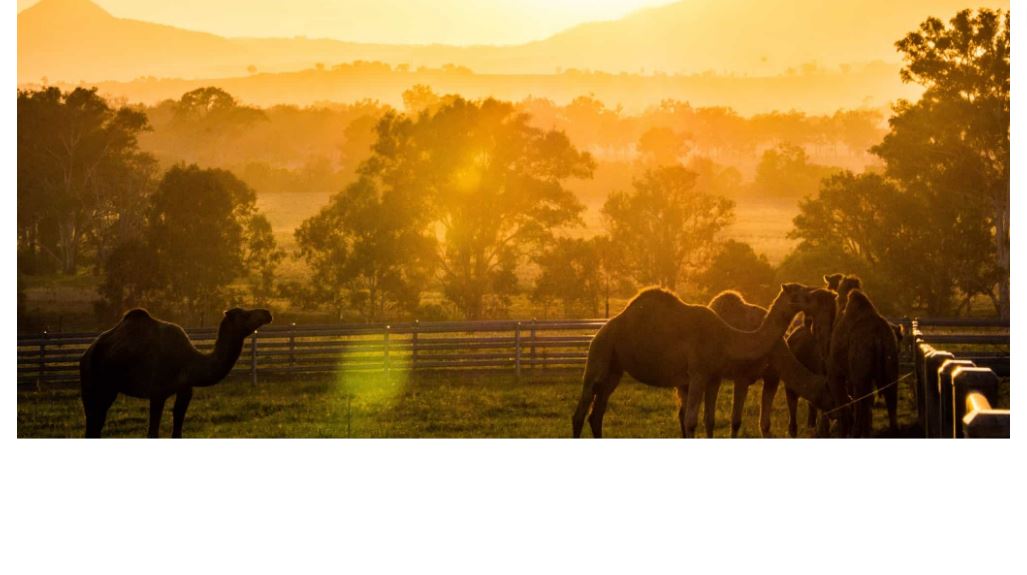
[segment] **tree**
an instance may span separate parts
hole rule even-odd
[[[769,198],[801,198],[815,194],[822,179],[840,170],[835,168],[813,164],[802,147],[791,144],[780,144],[776,148],[765,151],[757,167],[753,185],[754,189],[759,196]]]
[[[724,290],[732,289],[741,292],[748,301],[765,306],[769,305],[778,292],[775,271],[764,254],[757,255],[749,244],[729,239],[719,247],[708,266],[698,277],[698,281],[708,299]]]
[[[180,159],[187,162],[200,163],[209,166],[224,166],[231,152],[229,143],[239,138],[241,134],[257,122],[266,122],[268,118],[264,111],[240,104],[231,94],[217,87],[201,87],[186,93],[176,102],[172,104],[172,119],[167,127],[170,137],[182,143],[177,150]]]
[[[985,277],[995,280],[998,286],[997,309],[1006,318],[1009,313],[1010,76],[1010,13],[983,9],[976,12],[965,10],[956,14],[947,26],[938,18],[930,18],[896,44],[906,64],[901,73],[902,81],[921,84],[925,91],[918,102],[899,101],[889,122],[891,130],[873,151],[887,162],[887,174],[931,205],[931,218],[926,224],[945,230],[957,239],[968,234],[976,237],[982,225],[990,231],[992,248],[967,255],[975,260],[988,253],[994,272],[985,271]]]
[[[537,129],[512,104],[495,100],[469,101],[459,97],[446,97],[447,102],[433,113],[426,111],[415,117],[387,114],[378,125],[378,138],[372,155],[360,170],[362,175],[375,178],[386,189],[403,191],[403,198],[424,207],[440,237],[436,259],[440,269],[444,295],[467,317],[475,319],[502,314],[517,286],[516,265],[530,252],[547,242],[558,227],[580,222],[581,204],[563,184],[569,178],[589,178],[595,165],[590,155],[576,150],[562,132]]]
[[[164,176],[153,198],[148,217],[147,244],[157,264],[162,297],[166,306],[175,308],[191,317],[221,311],[229,299],[229,283],[244,275],[246,229],[255,213],[255,195],[253,190],[229,172],[216,169],[202,169],[192,165],[172,167]]]
[[[380,320],[401,313],[412,313],[418,306],[421,292],[433,269],[435,240],[427,231],[423,203],[410,198],[411,188],[388,188],[370,176],[364,176],[331,198],[329,204],[316,215],[302,223],[295,233],[300,254],[310,265],[313,271],[308,290],[300,291],[316,304],[326,304],[335,308],[341,317],[348,307],[355,308],[364,321]]]
[[[845,172],[825,180],[817,196],[800,201],[800,214],[795,218],[795,228],[788,237],[802,240],[793,257],[781,267],[790,267],[804,259],[809,263],[821,263],[820,274],[830,270],[844,270],[860,274],[873,289],[875,300],[889,310],[906,312],[918,308],[931,315],[947,315],[954,312],[957,288],[966,287],[988,273],[983,263],[971,254],[988,247],[989,241],[986,229],[967,230],[965,235],[954,236],[946,229],[938,229],[930,224],[938,209],[929,205],[919,196],[903,189],[895,182],[881,175]]]
[[[674,290],[682,280],[686,280],[697,270],[702,268],[713,247],[715,234],[728,224],[733,216],[733,202],[728,199],[695,192],[696,174],[679,165],[648,169],[641,178],[634,180],[634,192],[618,191],[611,193],[602,210],[609,237],[624,259],[622,268],[635,281],[643,285],[654,284]]]
[[[138,150],[137,135],[148,128],[146,115],[130,108],[113,108],[92,89],[77,88],[69,93],[52,87],[39,91],[18,91],[18,246],[29,265],[37,264],[42,257],[63,273],[72,275],[77,270],[82,249],[91,233],[95,237],[104,233],[104,229],[149,192],[149,179],[153,169],[153,160]]]
[[[579,316],[597,317],[599,313],[599,301],[604,289],[599,243],[594,240],[588,240],[577,238],[558,238],[544,251],[532,258],[541,270],[532,293],[532,300],[542,304],[547,308],[553,301],[558,300],[562,303],[564,318]]]
[[[275,270],[285,255],[284,251],[278,248],[269,220],[262,214],[254,213],[246,223],[244,257],[244,266],[247,271],[251,292],[255,305],[266,306],[274,293],[275,279]]]
[[[643,162],[658,166],[676,164],[680,162],[680,158],[687,153],[687,136],[672,129],[660,126],[651,128],[641,135],[638,142],[638,149],[643,158]]]

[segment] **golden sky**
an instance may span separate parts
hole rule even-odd
[[[512,44],[541,39],[579,23],[617,18],[643,7],[667,4],[673,0],[175,0],[92,0],[114,16],[149,21],[226,36],[287,37],[302,35],[363,42],[473,44]],[[34,4],[39,0],[18,0],[19,11]]]

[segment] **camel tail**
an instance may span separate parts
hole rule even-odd
[[[610,335],[610,321],[596,333],[589,347],[583,379],[582,393],[576,410],[572,419],[573,437],[579,438],[585,421],[595,401],[596,384],[606,378],[609,373],[612,355],[612,343]]]

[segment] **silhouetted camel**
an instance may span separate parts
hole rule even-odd
[[[876,386],[886,403],[891,429],[897,429],[897,409],[898,387],[894,382],[898,379],[898,342],[896,335],[902,333],[880,315],[872,303],[861,289],[853,289],[848,294],[843,314],[838,318],[833,334],[827,364],[829,384],[838,405],[869,393]],[[873,396],[858,402],[852,409],[844,410],[840,417],[843,434],[864,437],[870,436],[872,429],[872,412]]]
[[[602,437],[602,420],[608,400],[625,372],[644,384],[676,389],[679,403],[678,414],[683,436],[694,437],[699,405],[709,383],[719,380],[731,361],[755,360],[767,355],[777,343],[783,346],[782,335],[795,315],[808,307],[810,288],[796,284],[785,284],[758,329],[754,331],[742,331],[729,326],[707,306],[686,304],[670,292],[656,288],[642,290],[623,310],[600,329],[590,345],[583,381],[582,394],[572,420],[573,435],[578,438],[587,415],[594,437]]]
[[[108,411],[119,393],[150,400],[148,437],[158,437],[160,420],[166,399],[172,395],[176,396],[173,412],[173,437],[181,437],[183,420],[192,395],[192,388],[210,386],[219,382],[229,373],[241,353],[244,339],[272,320],[271,312],[264,309],[247,310],[236,308],[226,311],[221,322],[213,352],[205,355],[196,349],[182,328],[175,324],[154,319],[145,309],[135,309],[127,312],[116,326],[98,336],[80,359],[81,390],[86,419],[86,437],[100,437]]]
[[[730,362],[724,377],[734,380],[734,392],[731,425],[731,436],[736,437],[740,428],[748,387],[759,379],[763,380],[760,415],[760,429],[762,437],[770,437],[772,406],[781,377],[777,368],[772,361],[772,353],[753,361]],[[738,292],[728,290],[715,296],[709,305],[726,323],[738,329],[749,330],[757,328],[767,313],[766,308],[748,303]],[[818,323],[831,322],[835,312],[834,293],[821,289],[810,293],[811,303],[810,311],[803,313],[810,318],[817,318]],[[715,417],[715,406],[720,382],[708,386],[704,400],[707,435],[712,436]],[[818,372],[807,367],[805,370],[796,370],[792,378],[809,379]],[[817,385],[816,381],[807,381],[806,386]],[[786,380],[786,390],[792,382]],[[792,395],[796,395],[794,391],[788,391]]]

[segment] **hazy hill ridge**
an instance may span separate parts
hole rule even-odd
[[[454,63],[485,74],[551,74],[560,69],[576,68],[610,72],[692,74],[708,71],[728,75],[775,75],[814,61],[824,67],[882,61],[898,64],[892,43],[930,14],[945,18],[969,4],[964,0],[863,0],[842,3],[817,0],[685,0],[664,6],[640,10],[621,19],[580,25],[540,41],[510,46],[387,45],[304,38],[229,38],[146,22],[115,17],[88,0],[43,0],[18,14],[18,83],[38,82],[44,77],[61,82],[128,80],[148,76],[192,79],[246,75],[250,65],[263,72],[292,71],[359,60],[433,67]],[[1008,1],[976,0],[973,5],[1008,8]]]

